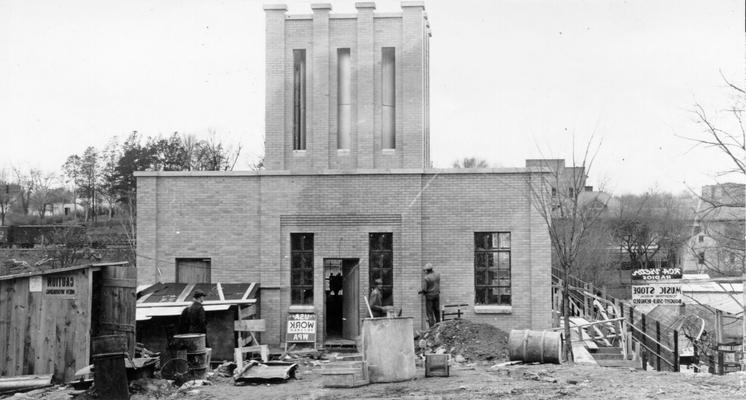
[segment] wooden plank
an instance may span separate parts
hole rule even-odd
[[[190,294],[196,285],[193,283],[191,283],[186,285],[186,286],[178,297],[175,303],[185,302],[186,297]]]
[[[244,332],[265,332],[266,328],[266,323],[264,319],[253,319],[251,320],[238,320],[234,321],[234,330]]]
[[[255,299],[248,299],[246,300],[227,300],[223,301],[217,300],[206,300],[202,303],[203,306],[212,305],[253,305],[258,301]],[[183,307],[191,305],[193,303],[190,301],[178,301],[174,302],[151,302],[139,304],[137,306],[138,308],[149,307]]]
[[[155,292],[155,290],[144,295],[140,298],[137,301],[138,304],[143,303],[145,303],[149,297],[151,297]]]
[[[256,314],[255,309],[256,308],[254,305],[244,306],[239,305],[239,319],[243,320],[251,317],[255,315]]]
[[[10,315],[8,310],[8,306],[10,297],[8,293],[8,286],[10,285],[10,281],[0,281],[0,376],[7,376],[7,352],[9,347],[10,329]]]
[[[221,283],[218,282],[216,285],[218,294],[221,301],[224,301],[225,299]]]
[[[269,361],[269,345],[255,345],[257,346],[252,346],[235,348],[234,353],[234,360],[237,366],[236,370],[239,371],[243,368],[243,354],[250,353],[259,353],[261,358],[263,362]]]
[[[256,283],[254,283],[252,282],[247,289],[242,298],[242,300],[246,300],[250,298],[251,295],[251,298],[255,297]]]

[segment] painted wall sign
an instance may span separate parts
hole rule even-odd
[[[680,267],[674,267],[670,268],[643,268],[632,270],[632,281],[651,281],[675,279],[681,279],[683,275]]]
[[[61,296],[68,297],[76,295],[75,284],[75,277],[72,275],[49,275],[45,277],[46,283],[45,295],[50,296]]]
[[[642,285],[632,285],[632,301],[633,305],[641,305],[645,304],[652,305],[678,305],[682,303],[682,293],[680,284],[664,284],[654,283],[656,284]]]
[[[316,342],[316,317],[315,313],[289,313],[288,316],[286,334],[286,343]]]
[[[29,280],[29,291],[32,292],[41,292],[42,290],[42,277],[40,276],[31,276]]]

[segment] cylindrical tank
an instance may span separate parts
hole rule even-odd
[[[134,357],[135,343],[136,299],[137,270],[134,265],[126,264],[122,265],[109,265],[102,267],[100,285],[100,312],[98,322],[98,332],[99,336],[110,335],[124,335],[127,339],[127,351],[130,357]]]
[[[369,367],[369,377],[371,382],[393,382],[409,380],[414,378],[416,372],[415,361],[413,327],[413,319],[409,317],[399,317],[395,318],[376,318],[363,320],[362,335],[363,350]]]
[[[555,363],[561,363],[562,349],[561,333],[552,331],[512,330],[511,330],[508,341],[509,355],[510,360],[520,360],[526,362]]]

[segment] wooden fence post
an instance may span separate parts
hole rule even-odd
[[[645,314],[641,312],[641,330],[642,332],[641,337],[643,346],[641,350],[643,355],[642,359],[643,363],[643,370],[647,370],[647,346],[646,321]]]
[[[674,372],[680,372],[679,357],[679,335],[677,330],[673,330],[673,346],[674,352],[673,356]]]
[[[661,370],[661,347],[660,338],[661,340],[660,333],[660,322],[656,320],[655,324],[656,328],[656,351],[657,355],[656,362],[656,370],[660,372]]]

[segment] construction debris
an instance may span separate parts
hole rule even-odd
[[[456,319],[439,323],[419,335],[414,342],[417,355],[423,358],[425,354],[450,354],[453,360],[460,363],[479,361],[499,361],[508,359],[508,334],[492,325],[472,322],[464,319]]]
[[[242,369],[234,374],[234,383],[238,384],[245,383],[271,381],[285,381],[294,377],[298,364],[278,361],[273,361],[265,363],[261,363],[255,360],[251,360]]]

